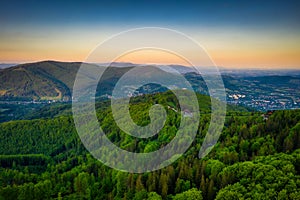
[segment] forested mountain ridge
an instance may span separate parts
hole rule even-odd
[[[4,69],[0,69],[0,99],[5,100],[35,100],[39,101],[43,100],[70,101],[71,99],[73,87],[76,77],[84,79],[87,83],[91,82],[95,79],[94,75],[89,74],[88,70],[77,74],[79,69],[83,64],[86,69],[90,68],[94,70],[97,68],[107,68],[96,64],[91,64],[79,62],[69,62],[47,61],[41,61],[41,62],[22,64],[12,67]],[[102,76],[98,85],[101,85],[96,94],[98,96],[111,94],[114,86],[120,77],[135,66],[117,67],[112,65],[106,69]],[[174,76],[168,72],[152,66],[148,66],[137,73],[141,73],[145,76],[150,75],[157,78],[165,78],[168,76]],[[140,75],[138,74],[129,76],[133,81]],[[143,93],[154,93],[150,91],[143,91]],[[147,70],[148,67],[152,70]],[[95,74],[95,71],[90,72]],[[86,91],[86,88],[82,89]],[[161,91],[161,88],[157,89]]]
[[[45,62],[31,63],[18,65],[10,68],[0,70],[1,84],[0,82],[1,97],[11,98],[16,97],[27,99],[54,99],[59,100],[66,99],[70,99],[70,88],[72,88],[73,82],[80,64],[81,63],[65,63],[50,61],[43,61]]]
[[[0,159],[1,164],[0,173],[0,198],[9,199],[153,199],[300,199],[300,193],[300,122],[300,110],[282,111],[276,111],[265,121],[261,113],[232,111],[227,114],[224,128],[217,144],[206,158],[199,160],[198,154],[210,120],[210,111],[202,112],[198,132],[194,142],[185,155],[166,168],[149,173],[139,174],[124,173],[109,168],[93,158],[84,148],[76,132],[71,115],[59,116],[52,119],[40,119],[5,122],[0,125]],[[176,131],[179,117],[172,109],[168,110],[168,118],[165,126],[156,138],[136,140],[120,130],[113,121],[110,108],[102,103],[98,107],[98,118],[109,139],[121,148],[135,152],[148,152],[159,148],[172,140]],[[176,109],[176,101],[169,102],[168,96],[150,95],[145,99],[132,99],[130,109],[133,120],[140,125],[149,123],[148,108],[156,101],[166,106],[172,104]]]
[[[4,69],[0,69],[0,95],[1,99],[34,100],[46,100],[71,101],[71,94],[75,79],[79,68],[82,64],[81,62],[69,62],[47,61],[40,62],[23,64]],[[120,76],[130,68],[120,68],[110,67],[103,80],[102,81],[112,82]],[[94,67],[97,65],[85,63],[85,66]],[[82,74],[88,81],[89,75]]]

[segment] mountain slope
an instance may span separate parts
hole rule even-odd
[[[80,65],[80,63],[65,63],[49,61],[45,61],[36,63],[24,64],[9,68],[0,70],[0,79],[2,80],[0,83],[0,96],[8,98],[20,97],[26,99],[37,99],[42,100],[44,99],[69,100],[71,95],[70,90],[73,84],[75,76]]]
[[[71,100],[71,94],[73,86],[78,70],[82,63],[78,62],[69,62],[44,61],[42,62],[24,64],[5,69],[0,69],[0,99],[16,99],[39,100],[62,100],[67,101]],[[116,82],[121,76],[133,67],[115,67],[113,66],[106,69],[100,81],[101,89],[96,92],[99,96],[110,93]],[[152,76],[157,79],[164,78],[167,76],[171,76],[171,74],[160,69],[149,66],[146,67],[151,70],[147,70],[143,69],[138,74],[130,75],[129,78],[133,80],[140,76]],[[92,82],[99,77],[94,75],[94,70],[89,71],[87,70],[79,75],[86,83]],[[102,67],[91,64],[85,64],[86,66],[91,68]],[[81,90],[88,90],[89,84]]]

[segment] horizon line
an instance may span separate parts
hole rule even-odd
[[[121,64],[121,63],[125,64],[140,65],[153,65],[172,66],[179,66],[186,67],[190,68],[195,66],[190,66],[174,63],[135,63],[128,61],[129,62],[124,61],[120,62],[95,62],[89,63],[91,62],[78,61],[64,60],[45,59],[45,60],[28,61],[24,61],[18,62],[12,61],[10,62],[0,61],[0,65],[5,65],[5,64],[9,65],[13,65],[15,66],[25,64],[30,64],[42,62],[53,62],[72,63],[79,63],[98,64],[103,64],[116,63]],[[271,71],[280,70],[300,70],[300,66],[298,67],[260,67],[256,66],[250,67],[238,67],[220,66],[216,66],[218,65],[212,67],[216,67],[220,69],[235,70],[267,70]],[[202,66],[198,65],[194,67],[203,67],[208,68],[213,66]]]

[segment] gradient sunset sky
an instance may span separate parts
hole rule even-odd
[[[205,48],[217,66],[240,68],[295,68],[300,69],[300,0],[277,1],[266,0],[238,1],[117,1],[38,1],[28,0],[24,1],[2,0],[0,4],[0,63],[19,63],[46,60],[73,61],[84,61],[88,55],[98,44],[107,39],[112,35],[128,29],[150,26],[174,29],[186,34],[194,39]],[[165,54],[156,53],[153,62],[181,64],[176,58],[172,59]],[[148,62],[143,56],[128,56],[126,61],[138,63]],[[107,62],[105,59],[98,62]],[[187,52],[193,54],[193,50]]]

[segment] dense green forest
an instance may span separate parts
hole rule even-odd
[[[222,134],[213,150],[203,159],[198,159],[198,153],[209,125],[210,119],[210,102],[208,97],[198,95],[199,101],[201,118],[197,135],[192,145],[184,155],[168,167],[152,172],[137,174],[122,172],[109,168],[91,156],[82,144],[76,132],[73,120],[70,114],[70,106],[64,105],[44,108],[39,112],[31,113],[27,120],[10,121],[0,124],[0,199],[125,199],[147,199],[151,200],[168,199],[183,200],[192,199],[300,199],[300,110],[276,111],[270,115],[268,119],[264,120],[261,113],[229,105]],[[158,103],[165,107],[168,115],[165,125],[157,136],[146,139],[137,139],[126,134],[119,129],[114,122],[108,102],[97,103],[98,118],[109,139],[121,148],[134,152],[149,152],[160,148],[170,142],[175,135],[180,121],[180,115],[169,108],[180,109],[177,102],[172,94],[167,92],[162,94],[148,95],[131,99],[130,113],[134,121],[141,126],[149,123],[148,111],[151,105]]]

